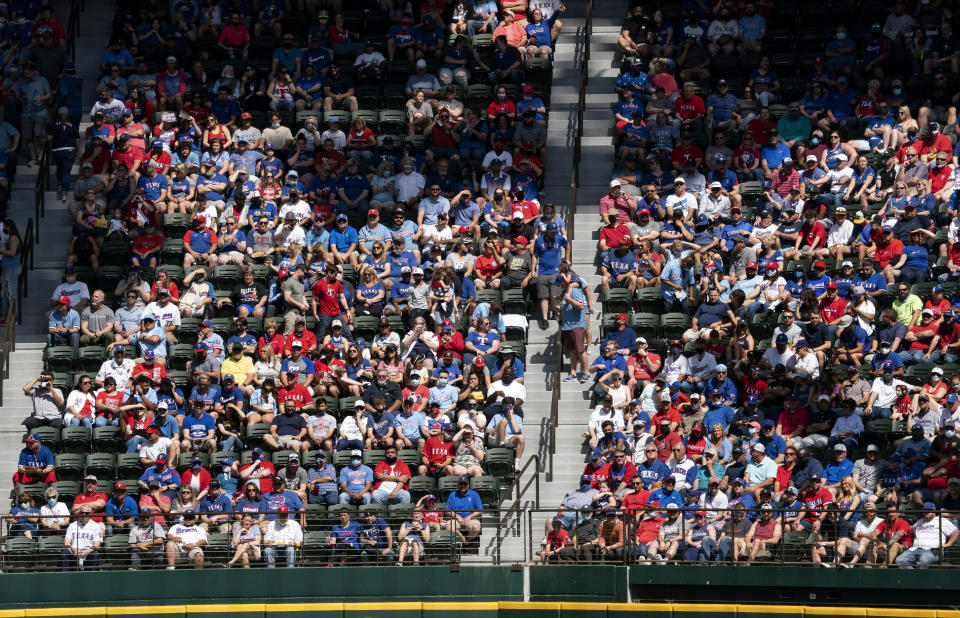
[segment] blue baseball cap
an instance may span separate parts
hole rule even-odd
[[[42,441],[41,437],[37,434],[31,434],[24,440],[28,443],[38,443],[42,442]]]
[[[580,476],[580,482],[583,483],[590,483],[592,482],[592,478],[590,475],[584,474]]]
[[[796,342],[796,347],[799,348],[805,348],[809,347],[807,342],[806,341],[806,340],[801,339]]]
[[[259,447],[256,447],[252,449],[252,455],[256,456],[263,455],[263,449]]]
[[[209,320],[205,320],[201,322],[201,326],[204,327],[208,327],[212,328],[213,326],[213,322]]]
[[[725,372],[729,371],[726,365],[721,363],[721,364],[716,365],[715,370],[717,371]]]
[[[559,228],[558,224],[555,221],[549,222],[546,227],[546,232],[558,232]]]
[[[143,357],[146,359],[154,359],[155,355],[154,351],[150,349],[146,349],[145,351],[144,349]]]
[[[788,342],[788,337],[786,334],[780,333],[782,334],[777,335],[775,342],[777,344],[787,344]]]
[[[708,224],[709,221],[706,215],[700,214],[697,219],[697,224],[700,225],[704,225]]]
[[[745,404],[751,404],[756,405],[759,403],[759,399],[758,395],[754,393],[750,393],[746,398],[745,402],[747,403]]]
[[[957,402],[960,398],[956,393],[951,393],[946,396],[946,400],[948,403],[952,403]]]

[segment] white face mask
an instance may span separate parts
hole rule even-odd
[[[70,283],[76,282],[77,278],[76,275],[67,275],[65,278],[66,281]]]

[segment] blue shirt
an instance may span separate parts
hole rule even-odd
[[[37,453],[33,453],[29,448],[22,449],[20,455],[18,463],[19,466],[35,467],[41,469],[55,465],[55,460],[51,450],[46,445],[41,445],[40,449]]]
[[[115,497],[108,500],[104,508],[105,515],[134,515],[138,513],[138,509],[137,504],[131,496],[125,495],[122,503],[118,504]]]
[[[869,293],[879,290],[887,290],[887,283],[885,277],[875,271],[871,276],[866,279],[863,278],[861,273],[858,273],[853,279],[852,285],[855,286],[859,285],[863,287],[866,292]]]
[[[569,289],[569,294],[572,299],[585,305],[579,309],[565,299],[564,299],[561,305],[562,330],[567,331],[576,328],[586,328],[586,299],[580,287]]]
[[[668,493],[664,488],[658,488],[651,493],[650,497],[650,501],[658,501],[662,508],[672,504],[679,507],[683,504],[683,500],[680,494],[676,489]],[[695,468],[691,469],[695,472]]]
[[[709,410],[705,414],[702,423],[708,432],[711,430],[714,425],[718,423],[726,429],[732,421],[735,415],[735,410],[727,405],[721,405],[717,407]]]
[[[401,431],[403,435],[409,439],[414,440],[418,439],[422,437],[420,429],[424,423],[426,418],[423,413],[415,411],[409,415],[402,413],[395,416],[395,426]]]
[[[330,245],[335,246],[339,252],[344,252],[348,251],[350,246],[358,242],[358,235],[357,231],[348,225],[343,231],[335,228],[330,234]]]
[[[202,499],[199,506],[200,512],[207,513],[229,513],[233,512],[233,507],[232,502],[226,492],[221,491],[215,499],[211,499],[209,494]]]
[[[790,147],[781,142],[774,147],[768,146],[761,149],[761,160],[766,161],[769,169],[779,168],[782,164],[784,158],[791,156]]]
[[[646,461],[636,464],[637,474],[643,480],[645,488],[649,488],[652,483],[660,481],[671,474],[665,463],[658,459],[649,465]]]
[[[295,492],[288,490],[280,492],[273,491],[264,495],[263,498],[266,504],[266,511],[275,511],[281,506],[287,506],[291,514],[304,509],[303,503]],[[265,518],[267,520],[274,520],[278,517],[276,513],[268,513]]]
[[[852,475],[854,464],[851,460],[846,459],[842,462],[833,462],[824,467],[824,476],[825,484],[831,485],[839,483],[844,477]]]
[[[538,275],[548,275],[558,273],[561,259],[568,243],[566,239],[558,234],[552,241],[548,240],[545,235],[538,236],[534,246],[534,252],[538,259]]]
[[[187,416],[183,419],[183,428],[188,430],[188,435],[193,439],[201,439],[206,438],[210,430],[215,430],[215,423],[212,417],[205,412],[198,418],[191,414]]]
[[[478,493],[471,489],[467,489],[465,493],[461,495],[459,490],[454,492],[449,495],[446,503],[446,508],[463,517],[469,515],[474,512],[482,510],[482,503]]]
[[[366,482],[374,483],[374,475],[372,469],[362,463],[359,467],[347,466],[341,469],[339,475],[339,483],[346,484],[348,490],[354,492],[363,491],[365,486]]]
[[[693,269],[685,270],[677,259],[672,259],[666,264],[661,272],[661,278],[683,287],[685,293],[689,286],[693,285],[694,281],[694,276]],[[671,286],[661,286],[661,295],[664,300],[672,302],[676,299],[677,289]]]
[[[69,329],[80,329],[80,318],[78,313],[73,309],[69,309],[67,315],[64,316],[59,310],[56,310],[51,313],[48,322],[48,328],[57,328],[63,326],[67,327]]]
[[[929,254],[926,246],[922,245],[918,246],[910,244],[904,246],[901,252],[907,259],[903,266],[905,268],[928,269],[928,258]]]
[[[168,467],[162,472],[158,472],[154,465],[143,472],[139,480],[149,486],[151,480],[158,480],[162,486],[173,485],[179,488],[182,482],[179,473],[175,470]]]
[[[351,200],[357,199],[364,191],[370,191],[370,186],[365,176],[361,175],[348,175],[344,174],[339,180],[337,184],[338,188],[343,190],[345,196]]]

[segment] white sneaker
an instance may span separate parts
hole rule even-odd
[[[173,566],[168,566],[167,565],[166,570],[175,570],[175,567]]]
[[[515,470],[520,470],[521,466],[521,461],[518,457],[516,460],[515,458]]]

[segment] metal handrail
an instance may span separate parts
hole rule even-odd
[[[572,162],[569,203],[566,231],[571,248],[575,235],[575,218],[577,207],[577,194],[579,186],[579,165],[581,160],[586,86],[588,82],[588,68],[592,31],[592,16],[594,0],[587,0],[585,10],[585,21],[583,31],[583,50],[581,58],[578,91],[578,98]],[[547,480],[552,482],[554,471],[554,456],[556,452],[556,429],[559,422],[560,377],[563,370],[563,348],[562,339],[558,334],[556,344],[557,357],[550,412],[548,435],[549,445],[547,451]]]
[[[66,51],[72,62],[76,62],[76,40],[79,34],[79,17],[84,3],[80,0],[72,0],[67,24]]]
[[[522,521],[521,514],[521,500],[531,485],[535,485],[535,508],[539,508],[540,504],[539,472],[540,468],[540,457],[534,453],[516,473],[508,490],[508,495],[514,498],[511,507],[497,516],[495,558],[495,563],[499,564],[501,560],[501,533],[509,517],[516,513],[518,524]],[[532,477],[528,478],[525,485],[521,483],[525,473],[532,463],[534,467]]]
[[[34,229],[35,239],[39,241],[40,235],[40,222],[41,218],[45,217],[45,193],[48,189],[49,181],[50,151],[50,145],[46,144],[43,149],[38,160],[38,168],[37,177],[35,185],[35,192],[36,196],[35,200]]]

